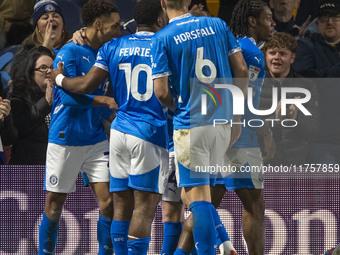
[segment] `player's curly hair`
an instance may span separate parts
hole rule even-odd
[[[155,24],[156,24],[157,20],[161,13],[163,13],[163,10],[161,6],[160,0],[143,0],[136,4],[134,14],[134,18],[138,26],[144,25],[145,26],[151,26]]]
[[[285,48],[289,50],[293,53],[296,53],[297,47],[297,43],[293,36],[287,33],[281,32],[277,32],[279,33],[276,33],[265,43],[263,48],[262,50],[264,54],[265,54],[268,49],[281,48]]]
[[[81,14],[82,20],[84,25],[87,26],[92,26],[92,25],[96,18],[98,18],[104,16],[109,17],[112,12],[117,12],[118,14],[118,9],[112,2],[105,0],[90,0],[82,7]]]
[[[255,18],[259,18],[265,6],[269,6],[266,3],[261,0],[240,0],[236,5],[233,12],[230,24],[230,28],[235,37],[243,37],[248,35],[248,19],[250,16]]]

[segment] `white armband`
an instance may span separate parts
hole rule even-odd
[[[60,74],[57,75],[55,79],[56,85],[62,87],[62,82],[65,77],[64,75],[60,73]]]

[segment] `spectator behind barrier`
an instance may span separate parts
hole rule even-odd
[[[268,162],[271,165],[282,165],[286,166],[292,164],[302,164],[307,163],[308,143],[319,131],[319,122],[318,93],[316,85],[309,80],[298,74],[292,69],[291,65],[295,58],[297,44],[294,38],[289,34],[281,32],[273,35],[264,46],[263,51],[265,56],[267,72],[261,95],[260,109],[267,109],[271,108],[272,102],[272,92],[273,88],[277,88],[279,92],[278,102],[275,113],[271,116],[265,116],[264,119],[279,119],[274,123],[274,127],[271,127],[276,147],[276,151],[273,159]],[[304,88],[310,91],[311,95],[311,99],[307,103],[303,104],[312,115],[308,117],[302,113],[297,106],[292,104],[287,106],[287,116],[281,116],[281,94],[280,92],[283,87],[287,88],[292,87]],[[297,127],[282,127],[281,121],[285,119],[294,119],[297,123]],[[286,98],[294,98],[305,97],[301,93],[288,93]]]
[[[293,36],[299,36],[300,26],[304,29],[310,22],[310,17],[308,18],[306,17],[307,20],[303,21],[300,25],[296,24],[295,18],[293,14],[294,14],[294,9],[298,9],[298,2],[294,0],[270,0],[270,7],[272,8],[273,14],[273,20],[274,20],[276,24],[275,28],[277,32],[285,32],[290,34]],[[302,23],[306,22],[306,24]]]
[[[53,85],[50,79],[53,66],[53,56],[51,52],[43,46],[37,49],[32,49],[26,60],[23,64],[26,68],[24,76],[14,80],[12,90],[10,96],[14,124],[18,132],[18,138],[13,144],[10,161],[9,164],[18,165],[45,165],[48,137],[48,117],[50,113],[53,100]]]
[[[29,50],[35,47],[43,46],[54,52],[56,54],[59,48],[65,44],[70,37],[68,33],[65,31],[65,27],[63,15],[62,11],[60,7],[55,1],[49,0],[43,0],[35,2],[37,3],[34,6],[33,23],[34,30],[33,34],[26,39],[22,44],[18,52],[13,61],[13,65],[10,74],[13,79],[18,78],[24,75],[26,67],[24,64],[25,62],[25,58],[27,58]]]
[[[339,54],[340,50],[340,0],[326,0],[321,3],[320,6],[317,19],[317,23],[319,32],[311,34],[310,36],[306,36],[303,40],[299,40],[295,62],[294,62],[293,66],[296,71],[307,77],[340,77],[340,58]]]
[[[6,158],[6,154],[4,149],[5,146],[9,147],[16,138],[17,133],[13,123],[13,120],[11,111],[10,100],[6,99],[5,91],[4,91],[2,86],[0,86],[0,165],[5,164],[8,160],[8,158]],[[1,74],[0,72],[0,76],[1,78]]]
[[[28,24],[31,22],[32,16],[32,12],[34,4],[34,0],[24,0],[26,1],[18,0],[1,0],[0,3],[0,29],[4,29],[7,33],[9,31],[12,24],[15,23],[24,23]]]
[[[319,7],[319,11],[317,17],[317,23],[319,32],[308,35],[302,40],[299,40],[295,62],[292,64],[295,70],[305,76],[319,78],[340,78],[340,0],[327,0],[322,2]],[[339,131],[340,121],[339,115],[340,103],[339,99],[340,89],[338,79],[324,79],[317,83],[320,97],[320,131],[311,144],[310,160],[316,163],[327,163],[332,164],[340,162],[340,135]]]

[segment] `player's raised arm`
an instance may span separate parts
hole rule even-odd
[[[86,75],[72,78],[64,77],[63,63],[59,61],[58,65],[58,69],[53,69],[52,76],[52,81],[58,86],[62,87],[67,90],[75,93],[88,94],[92,93],[101,83],[103,83],[108,76],[108,72],[94,65]]]

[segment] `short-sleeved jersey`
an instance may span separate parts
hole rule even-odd
[[[92,145],[103,141],[107,139],[102,121],[103,120],[108,118],[113,112],[107,107],[95,107],[69,106],[68,104],[64,104],[69,97],[81,97],[81,95],[73,94],[61,88],[54,87],[54,98],[51,115],[51,120],[49,134],[49,142],[62,145],[75,146],[79,146]],[[59,51],[54,62],[54,68],[57,68],[57,65],[61,60],[64,64],[65,76],[70,77],[83,76],[89,71],[95,62],[96,55],[98,51],[86,45],[82,46],[70,42],[62,47]],[[93,93],[93,95],[104,95],[105,91],[105,83],[102,83]]]
[[[151,37],[155,34],[148,32],[138,32],[134,34],[115,39],[105,44],[99,51],[95,66],[103,69],[110,73],[111,82],[113,87],[113,96],[118,106],[116,117],[111,126],[111,128],[127,134],[135,136],[164,148],[168,148],[166,109],[159,102],[154,93],[153,84],[151,77],[152,72],[151,67],[150,51]]]
[[[190,14],[185,14],[170,20],[170,24],[156,33],[152,40],[152,71],[153,79],[170,75],[169,80],[174,89],[178,103],[174,118],[174,129],[184,129],[212,124],[214,119],[225,119],[229,121],[232,119],[232,96],[229,90],[215,87],[216,83],[225,83],[232,84],[232,76],[228,56],[236,52],[241,50],[235,38],[228,27],[225,22],[218,18],[204,17],[197,17]],[[208,100],[206,100],[206,114],[202,114],[201,107],[203,103],[202,94],[208,95]]]
[[[252,87],[253,94],[251,95],[248,94],[248,97],[252,95],[253,107],[259,110],[260,96],[265,75],[265,61],[264,56],[261,50],[256,46],[256,41],[252,38],[244,37],[242,38],[238,38],[237,40],[242,50],[242,53],[248,68],[249,72],[249,87]],[[250,127],[247,124],[249,120],[258,120],[262,118],[250,112],[246,99],[245,106],[245,112],[243,116],[242,115],[242,120],[245,120],[246,126],[242,128],[241,136],[236,142],[233,147],[236,148],[247,148],[258,147],[258,144],[256,132],[258,128]],[[254,122],[250,125],[258,126],[260,122]]]

